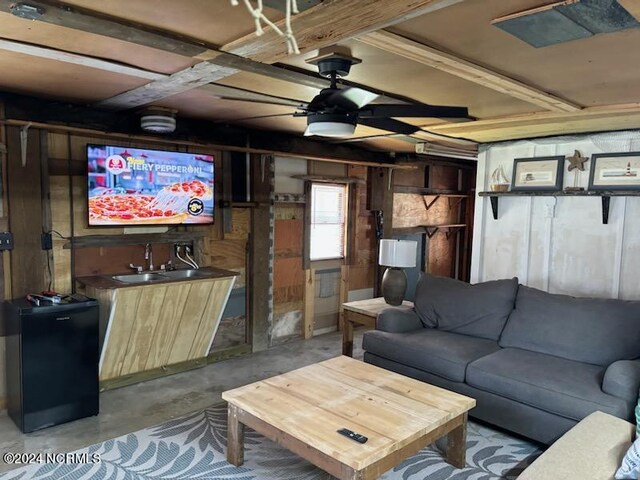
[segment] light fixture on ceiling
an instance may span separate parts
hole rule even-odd
[[[19,2],[11,4],[10,9],[11,14],[24,19],[32,20],[36,20],[42,17],[45,13],[45,9],[41,7],[35,5],[31,5],[27,3]]]
[[[317,136],[341,138],[353,135],[356,125],[356,116],[349,114],[318,113],[307,115],[307,128],[304,133],[304,136]]]
[[[162,107],[153,107],[144,110],[141,114],[140,122],[142,130],[155,133],[171,133],[175,131],[176,127],[176,121],[175,116],[177,112],[176,110]]]

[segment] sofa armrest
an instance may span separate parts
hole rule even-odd
[[[602,390],[606,393],[623,399],[634,404],[637,402],[640,388],[640,360],[621,360],[613,363],[607,368],[603,379]]]
[[[424,328],[422,323],[412,307],[399,306],[401,307],[391,307],[384,310],[379,313],[376,320],[376,329],[379,330],[391,333],[401,333],[408,332]]]

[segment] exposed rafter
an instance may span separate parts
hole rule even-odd
[[[372,32],[358,38],[362,42],[393,54],[401,56],[436,69],[478,84],[499,92],[542,107],[549,111],[562,112],[573,112],[581,110],[581,106],[559,97],[545,92],[537,88],[462,58],[404,37],[388,31],[380,31]]]
[[[583,108],[580,112],[544,112],[482,120],[460,124],[451,124],[428,127],[430,131],[451,136],[462,137],[480,142],[488,142],[566,134],[571,133],[604,131],[640,128],[640,103],[613,105]]]
[[[335,44],[341,41],[396,24],[450,5],[457,3],[463,0],[416,0],[375,2],[375,8],[370,0],[327,0],[322,3],[308,9],[292,18],[292,24],[300,52],[306,52]],[[264,35],[257,37],[252,33],[223,46],[221,50],[264,63],[274,63],[286,57],[286,49],[285,40],[274,32],[266,30]]]

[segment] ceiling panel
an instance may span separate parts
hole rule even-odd
[[[141,68],[162,73],[171,73],[188,67],[196,63],[193,59],[147,47],[139,46],[125,41],[97,35],[41,22],[36,22],[22,19],[6,13],[0,13],[0,38],[14,40],[104,59],[116,61]]]
[[[0,56],[0,90],[76,102],[91,103],[117,94],[123,91],[135,88],[145,83],[145,80],[136,79],[132,77],[110,73],[76,65],[64,65],[62,68],[59,62],[41,59],[33,61],[31,56],[8,52],[3,52]]]
[[[468,0],[448,8],[399,24],[390,30],[418,41],[442,46],[450,51],[583,106],[606,105],[638,101],[640,70],[638,55],[640,48],[640,29],[632,29],[609,33],[541,48],[535,48],[492,25],[493,19],[541,5],[549,2],[525,0]]]
[[[172,32],[192,38],[198,39],[213,45],[223,45],[254,31],[255,27],[253,19],[241,0],[239,5],[234,8],[229,0],[111,0],[107,1],[87,0],[65,0],[65,3],[114,16],[145,25]],[[275,21],[283,18],[282,12],[265,7],[264,12],[270,20]]]

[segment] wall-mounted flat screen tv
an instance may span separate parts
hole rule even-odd
[[[207,155],[106,145],[88,144],[87,148],[88,174],[88,214],[90,226],[174,225],[181,224],[209,224],[214,222],[214,155]]]

